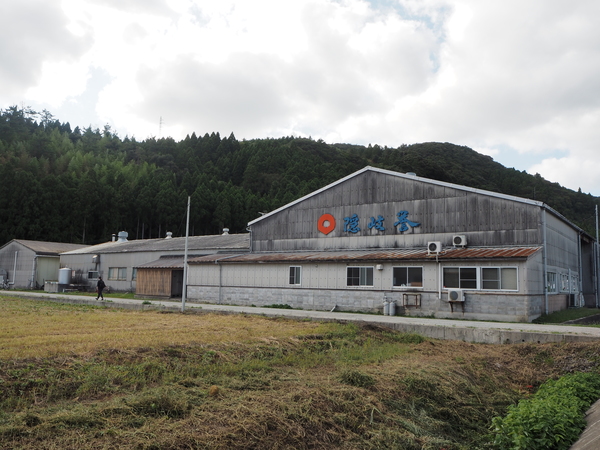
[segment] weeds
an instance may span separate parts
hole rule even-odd
[[[166,315],[155,312],[112,311],[107,322],[103,310],[21,303],[0,304],[10,326],[0,345],[0,448],[36,449],[41,448],[175,448],[248,449],[253,448],[442,449],[454,450],[485,447],[492,417],[503,415],[510,405],[527,396],[547,379],[584,366],[588,371],[598,367],[598,344],[490,346],[427,340],[418,335],[353,324],[304,322],[259,317]],[[63,327],[63,351],[16,358],[5,356],[21,352],[24,341],[19,337],[41,313],[53,319],[40,322],[38,334]],[[135,328],[134,342],[113,340],[91,347],[78,347],[76,341],[89,339],[82,330],[92,330],[97,322],[111,325],[106,334],[118,336],[124,329]],[[176,330],[179,340],[165,339],[164,328]],[[73,317],[81,324],[67,337]]]

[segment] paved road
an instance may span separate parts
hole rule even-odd
[[[420,333],[428,337],[490,343],[547,342],[583,341],[600,340],[600,328],[568,325],[542,325],[527,323],[513,323],[485,322],[423,318],[400,316],[389,316],[335,312],[279,309],[209,304],[187,303],[184,311],[190,313],[210,312],[252,314],[274,317],[285,317],[303,319],[344,321],[375,324],[399,330]],[[163,301],[152,301],[148,304],[141,300],[121,299],[107,297],[107,301],[99,302],[89,296],[11,291],[9,295],[37,299],[82,304],[90,304],[137,309],[147,309],[156,308],[182,311],[181,302]],[[600,450],[600,400],[589,409],[587,417],[588,425],[579,439],[569,450]]]

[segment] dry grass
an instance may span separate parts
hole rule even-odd
[[[39,449],[374,449],[458,449],[489,448],[487,436],[492,417],[503,414],[507,406],[526,396],[545,380],[568,372],[598,370],[600,350],[599,344],[485,345],[423,339],[377,327],[346,324],[305,322],[229,315],[190,315],[137,312],[0,298],[0,313],[10,326],[0,328],[0,448]],[[61,338],[44,345],[48,336]]]
[[[198,342],[209,345],[219,343],[246,343],[267,338],[277,339],[306,334],[318,333],[322,325],[311,322],[294,322],[280,321],[257,317],[249,321],[245,316],[213,314],[189,315],[151,311],[133,311],[91,306],[59,304],[50,302],[26,301],[16,298],[2,298],[0,304],[2,323],[0,330],[0,359],[45,357],[63,354],[86,354],[107,348],[130,349],[147,346],[150,341],[154,347],[192,344]]]

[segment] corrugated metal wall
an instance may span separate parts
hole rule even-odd
[[[425,247],[429,241],[442,241],[444,245],[450,245],[453,234],[469,234],[469,245],[476,246],[541,245],[540,218],[540,208],[536,206],[481,194],[375,172],[365,172],[304,201],[253,224],[253,250],[258,251],[285,251],[309,249],[358,248],[398,248]],[[318,219],[325,213],[332,214],[337,222],[334,230],[326,236],[317,230]],[[402,232],[399,225],[394,227],[399,211],[408,211],[407,219],[421,225]],[[356,233],[344,232],[344,218],[354,214],[358,215],[360,231]],[[370,217],[384,217],[385,232],[368,227]]]

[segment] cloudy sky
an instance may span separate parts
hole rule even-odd
[[[468,146],[507,166],[539,174],[564,186],[600,196],[600,25],[599,0],[114,0],[22,0],[0,2],[0,108],[16,105],[49,110],[59,121],[82,127],[103,128],[106,123],[121,137],[149,138],[170,136],[179,140],[192,133],[218,132],[227,137],[232,131],[238,139],[307,135],[331,143],[375,144],[391,146],[438,140]]]

